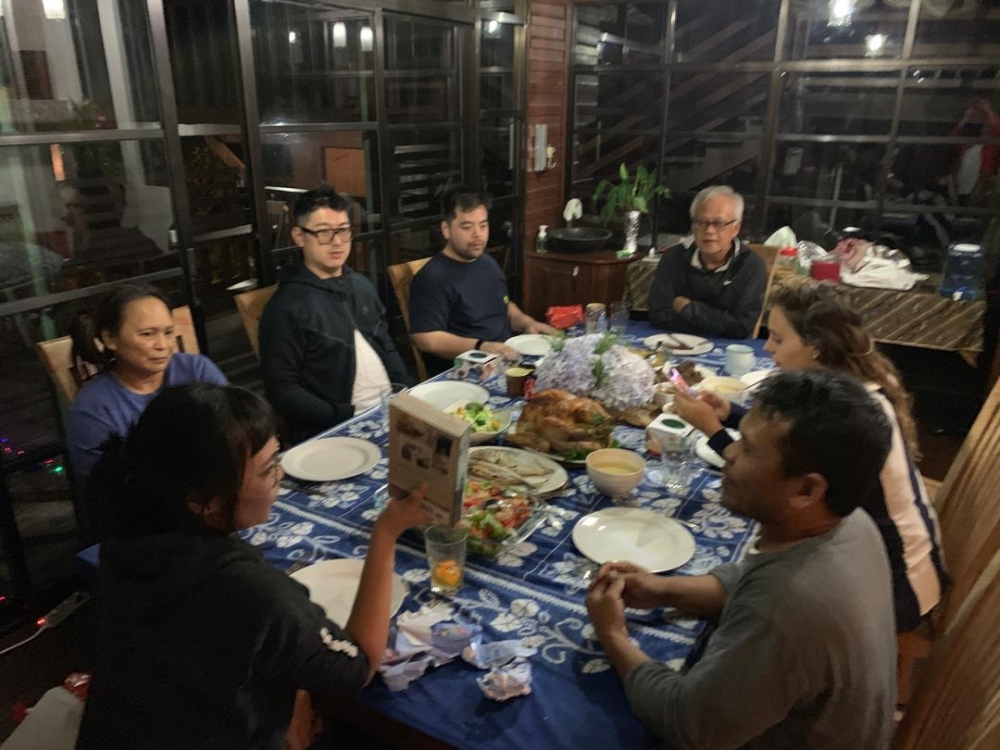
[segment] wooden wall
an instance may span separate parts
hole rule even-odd
[[[538,226],[543,223],[554,227],[560,225],[565,202],[564,185],[567,155],[566,148],[568,66],[572,43],[571,39],[572,7],[570,0],[529,0],[527,35],[527,144],[530,152],[526,155],[524,244],[525,252],[533,252]],[[548,128],[548,143],[555,148],[555,168],[539,173],[534,172],[534,128],[535,124],[546,124]]]

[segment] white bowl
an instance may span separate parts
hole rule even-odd
[[[736,401],[740,399],[742,392],[747,388],[746,384],[736,378],[720,376],[707,377],[696,386],[697,391],[705,390],[713,392],[729,401]]]
[[[409,389],[409,394],[431,404],[439,409],[444,410],[453,405],[470,402],[487,403],[490,393],[485,387],[469,382],[447,380],[449,381],[430,381],[422,383]]]
[[[587,474],[599,491],[612,497],[626,494],[637,487],[643,478],[646,462],[642,456],[632,451],[616,448],[607,448],[591,452],[586,459]]]

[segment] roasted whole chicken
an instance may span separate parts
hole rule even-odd
[[[548,389],[536,393],[526,405],[516,426],[516,431],[508,432],[506,442],[541,452],[561,455],[571,458],[582,458],[588,453],[609,446],[615,421],[600,403],[590,398],[576,396],[566,391],[557,389]]]

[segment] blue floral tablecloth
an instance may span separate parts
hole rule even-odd
[[[564,510],[563,516],[538,528],[527,540],[506,549],[495,559],[470,557],[464,587],[454,599],[466,615],[482,624],[487,641],[521,637],[539,650],[530,660],[533,670],[532,694],[500,704],[484,699],[474,679],[483,673],[460,661],[430,671],[403,692],[390,692],[378,678],[362,693],[361,700],[391,718],[458,747],[637,748],[655,745],[652,737],[630,711],[619,678],[607,662],[588,619],[584,603],[589,574],[596,566],[578,553],[570,537],[575,520],[612,502],[596,490],[583,469],[569,468],[570,486],[550,502]],[[369,473],[344,481],[284,488],[266,524],[244,531],[242,536],[276,566],[285,567],[306,555],[322,558],[363,557],[377,512],[373,494],[387,480],[386,434],[377,407],[340,425],[320,437],[347,435],[366,439],[383,447],[383,457]],[[720,506],[720,474],[703,468],[683,496],[671,496],[647,476],[627,502],[697,524],[695,556],[675,573],[679,575],[703,574],[721,563],[741,559],[754,531],[753,524]],[[704,629],[704,623],[666,610],[630,613],[630,630],[637,643],[654,658],[680,668]],[[411,587],[402,609],[413,610],[431,599],[422,540],[412,531],[399,540],[395,570]],[[644,432],[620,425],[613,435],[623,447],[643,452]],[[487,384],[491,407],[517,406],[507,395],[502,377]],[[691,359],[721,369],[726,341],[719,340],[712,352]],[[657,331],[638,322],[629,327],[629,338],[639,340]],[[773,365],[761,350],[763,342],[754,341],[760,370]]]

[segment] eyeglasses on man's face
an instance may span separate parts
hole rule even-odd
[[[704,231],[711,228],[716,231],[720,231],[736,223],[737,219],[727,221],[717,220],[710,221],[702,219],[694,219],[692,223],[693,228],[697,230]]]
[[[336,228],[327,228],[315,230],[300,226],[298,227],[301,231],[314,237],[320,245],[329,245],[333,244],[335,240],[340,243],[349,242],[352,236],[353,228],[349,226]]]

